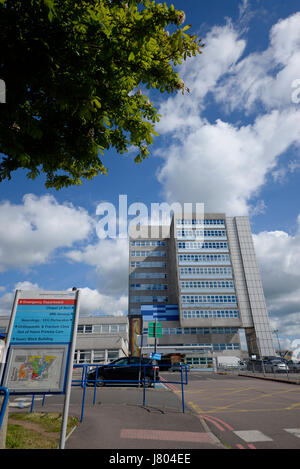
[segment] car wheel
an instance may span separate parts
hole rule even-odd
[[[105,383],[102,381],[101,382],[97,381],[96,386],[99,387],[103,387]],[[98,376],[98,380],[103,380],[103,377],[102,376]]]

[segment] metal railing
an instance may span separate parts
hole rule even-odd
[[[97,404],[96,403],[97,390],[99,391],[99,385],[127,384],[136,385],[142,389],[142,404],[144,408],[146,405],[146,391],[147,385],[151,386],[160,383],[164,385],[180,384],[181,390],[182,412],[185,412],[184,390],[184,386],[188,384],[188,367],[182,364],[179,371],[180,376],[180,380],[171,380],[164,378],[160,380],[159,377],[159,370],[155,376],[155,368],[152,376],[156,378],[151,380],[151,376],[147,375],[147,368],[151,368],[155,367],[161,370],[167,370],[170,366],[164,365],[143,364],[134,366],[139,367],[139,379],[104,379],[99,377],[99,368],[112,366],[110,364],[106,365],[88,364],[74,364],[72,370],[81,369],[81,376],[77,379],[75,378],[73,372],[72,387],[79,387],[82,389],[81,412],[80,421],[83,421],[86,398],[86,389],[91,386],[93,389],[93,405]],[[95,369],[95,379],[88,378],[88,373],[89,369]],[[35,393],[32,396],[30,412],[34,412],[35,397]],[[38,394],[43,396],[42,405],[44,407],[46,394]],[[133,367],[133,365],[118,365],[118,368],[124,367]],[[8,398],[8,393],[7,395],[5,405],[6,406]]]
[[[81,423],[83,419],[86,394],[86,388],[90,386],[94,387],[93,398],[93,406],[96,402],[97,387],[102,385],[109,384],[128,384],[137,385],[143,388],[143,406],[146,407],[146,389],[147,385],[154,385],[160,382],[160,378],[156,379],[158,377],[158,369],[156,376],[155,369],[153,371],[153,376],[155,379],[151,379],[151,376],[147,375],[147,369],[160,368],[161,369],[168,366],[164,365],[143,364],[137,365],[115,365],[115,368],[132,368],[134,367],[139,368],[139,379],[103,379],[99,373],[99,368],[103,370],[103,368],[113,366],[110,364],[106,365],[84,364],[74,364],[73,369],[82,368],[82,374],[80,379],[72,379],[72,386],[80,386],[83,390],[81,413]],[[180,381],[170,380],[163,379],[162,384],[181,384],[182,411],[183,413],[185,412],[184,395],[184,385],[188,384],[187,366],[182,365],[180,371]],[[95,378],[93,379],[88,378],[88,371],[91,367],[95,373]]]

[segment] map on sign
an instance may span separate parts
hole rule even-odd
[[[11,352],[8,361],[8,365],[5,378],[4,377],[5,385],[13,392],[23,391],[28,392],[56,392],[61,391],[63,379],[62,372],[66,359],[67,346],[45,347],[16,346],[11,348]]]

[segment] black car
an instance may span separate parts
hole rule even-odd
[[[159,381],[159,367],[153,363],[153,360],[145,358],[141,359],[138,357],[123,357],[113,361],[106,365],[100,365],[88,372],[87,377],[87,386],[94,386],[96,381],[96,386],[101,386],[105,384],[110,384],[112,381],[121,384],[125,382],[135,384],[143,384],[144,380],[149,387],[154,381]]]

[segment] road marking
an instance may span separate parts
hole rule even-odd
[[[242,439],[248,443],[255,442],[269,441],[273,441],[273,439],[267,436],[261,432],[257,430],[247,430],[243,431],[234,431],[235,434]]]
[[[286,431],[289,433],[290,433],[299,438],[300,438],[300,428],[296,428],[292,429],[283,429]]]
[[[234,431],[234,429],[228,424],[219,418],[215,417],[209,417],[219,422],[223,425],[228,429],[231,431]],[[205,415],[201,417],[205,418],[208,416]]]
[[[152,430],[134,429],[121,429],[120,436],[121,438],[134,439],[148,439],[153,440],[174,441],[197,442],[206,443],[210,443],[215,445],[215,441],[209,434],[200,432],[193,432],[171,431]]]
[[[200,416],[202,417],[206,420],[212,423],[221,431],[225,431],[225,429],[214,420],[213,419],[206,416]]]

